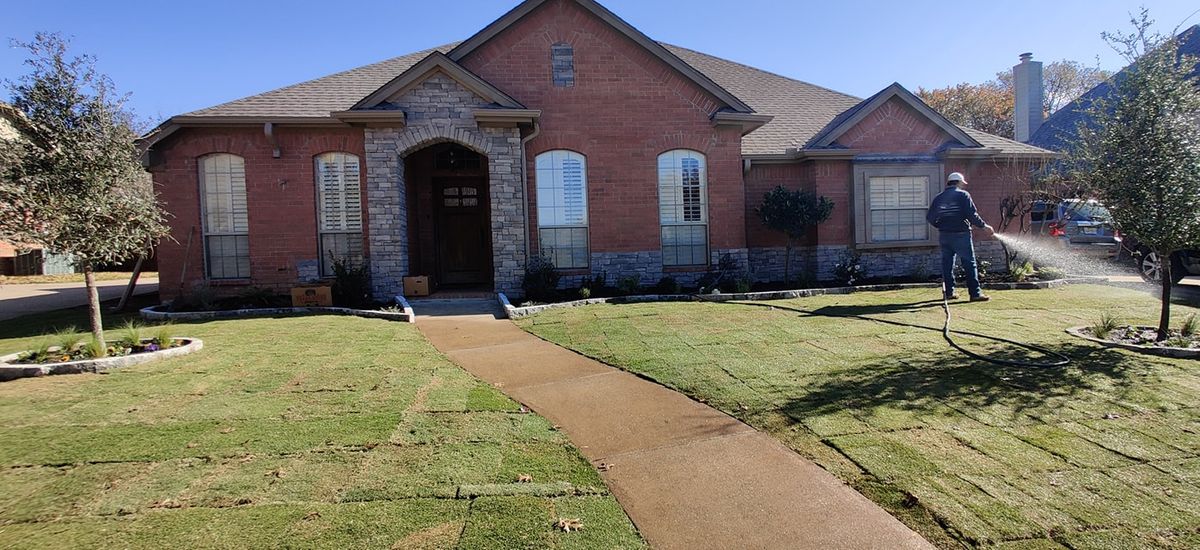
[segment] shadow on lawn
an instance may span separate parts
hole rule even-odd
[[[834,413],[846,409],[869,409],[880,407],[930,413],[943,405],[958,410],[993,408],[1016,414],[1036,409],[1061,406],[1064,399],[1095,400],[1122,394],[1136,382],[1135,372],[1142,371],[1145,361],[1117,351],[1084,343],[1064,343],[1050,348],[1071,358],[1072,364],[1065,367],[1023,367],[999,366],[965,357],[949,349],[926,355],[911,353],[891,356],[804,386],[804,395],[788,402],[781,410],[794,419]],[[736,305],[765,307],[797,313],[803,316],[842,317],[940,333],[943,328],[868,317],[869,315],[940,306],[941,300],[930,302],[853,307],[849,306],[830,306],[811,311],[775,305],[742,303]],[[998,359],[1042,361],[1044,356],[1006,344],[980,351]],[[964,338],[962,344],[979,346],[975,338]]]

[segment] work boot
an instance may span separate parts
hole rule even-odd
[[[987,302],[991,300],[989,296],[981,294],[977,296],[972,296],[970,299],[971,302]]]
[[[952,294],[944,295],[944,297],[947,301],[951,301],[958,300],[959,296],[955,293],[950,293]]]

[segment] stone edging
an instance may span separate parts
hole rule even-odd
[[[1145,354],[1182,359],[1200,359],[1200,348],[1187,348],[1159,347],[1138,345],[1101,339],[1083,332],[1087,327],[1073,327],[1066,330],[1068,334],[1108,347],[1113,347]],[[1136,327],[1140,328],[1150,328],[1148,327]]]
[[[395,297],[396,302],[404,309],[402,313],[374,310],[363,310],[335,307],[292,307],[193,312],[176,312],[160,311],[158,306],[145,307],[139,312],[142,318],[149,321],[205,321],[210,320],[285,315],[328,314],[350,316],[414,323],[416,318],[412,308],[403,297]]]
[[[172,338],[177,341],[186,342],[182,346],[151,352],[140,353],[124,356],[46,364],[9,364],[17,359],[21,352],[0,357],[0,382],[13,380],[21,378],[51,375],[88,373],[103,373],[111,369],[126,367],[151,361],[186,355],[203,349],[203,342],[195,338]]]
[[[658,302],[703,301],[721,302],[732,301],[771,301],[827,295],[842,295],[860,292],[874,292],[911,289],[934,289],[941,288],[941,283],[905,283],[829,288],[801,289],[797,290],[726,294],[686,295],[647,295],[605,298],[595,298],[569,302],[522,307],[514,307],[506,296],[500,292],[497,296],[509,319],[526,317],[553,309],[569,308],[600,304],[620,304]],[[1017,283],[984,283],[984,288],[991,290],[1027,290],[1056,288],[1070,284],[1098,283],[1106,280],[1102,278],[1088,277]]]

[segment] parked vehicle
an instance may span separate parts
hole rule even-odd
[[[1162,282],[1162,260],[1157,253],[1132,239],[1127,239],[1121,253],[1121,259],[1132,263],[1142,278],[1148,282]],[[1172,282],[1177,283],[1187,276],[1200,276],[1200,250],[1186,250],[1177,252],[1170,257]]]
[[[1031,211],[1031,231],[1033,235],[1056,239],[1064,247],[1069,249],[1073,252],[1095,257],[1116,258],[1121,249],[1122,237],[1113,224],[1112,216],[1104,205],[1094,200],[1070,199],[1059,202],[1045,201],[1036,201]]]

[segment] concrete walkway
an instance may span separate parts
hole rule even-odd
[[[538,339],[504,319],[493,301],[466,301],[427,301],[415,306],[419,328],[434,345],[456,363],[557,424],[583,452],[600,469],[607,484],[647,540],[655,548],[826,548],[933,548],[925,540],[856,491],[770,437],[725,414],[671,390]]]
[[[88,304],[85,283],[73,283],[23,284],[12,284],[0,285],[0,320],[10,319],[28,314],[44,312],[80,306]],[[116,281],[98,281],[97,286],[101,301],[120,298],[129,281]],[[153,278],[141,278],[135,290],[135,295],[158,292],[158,280]]]

